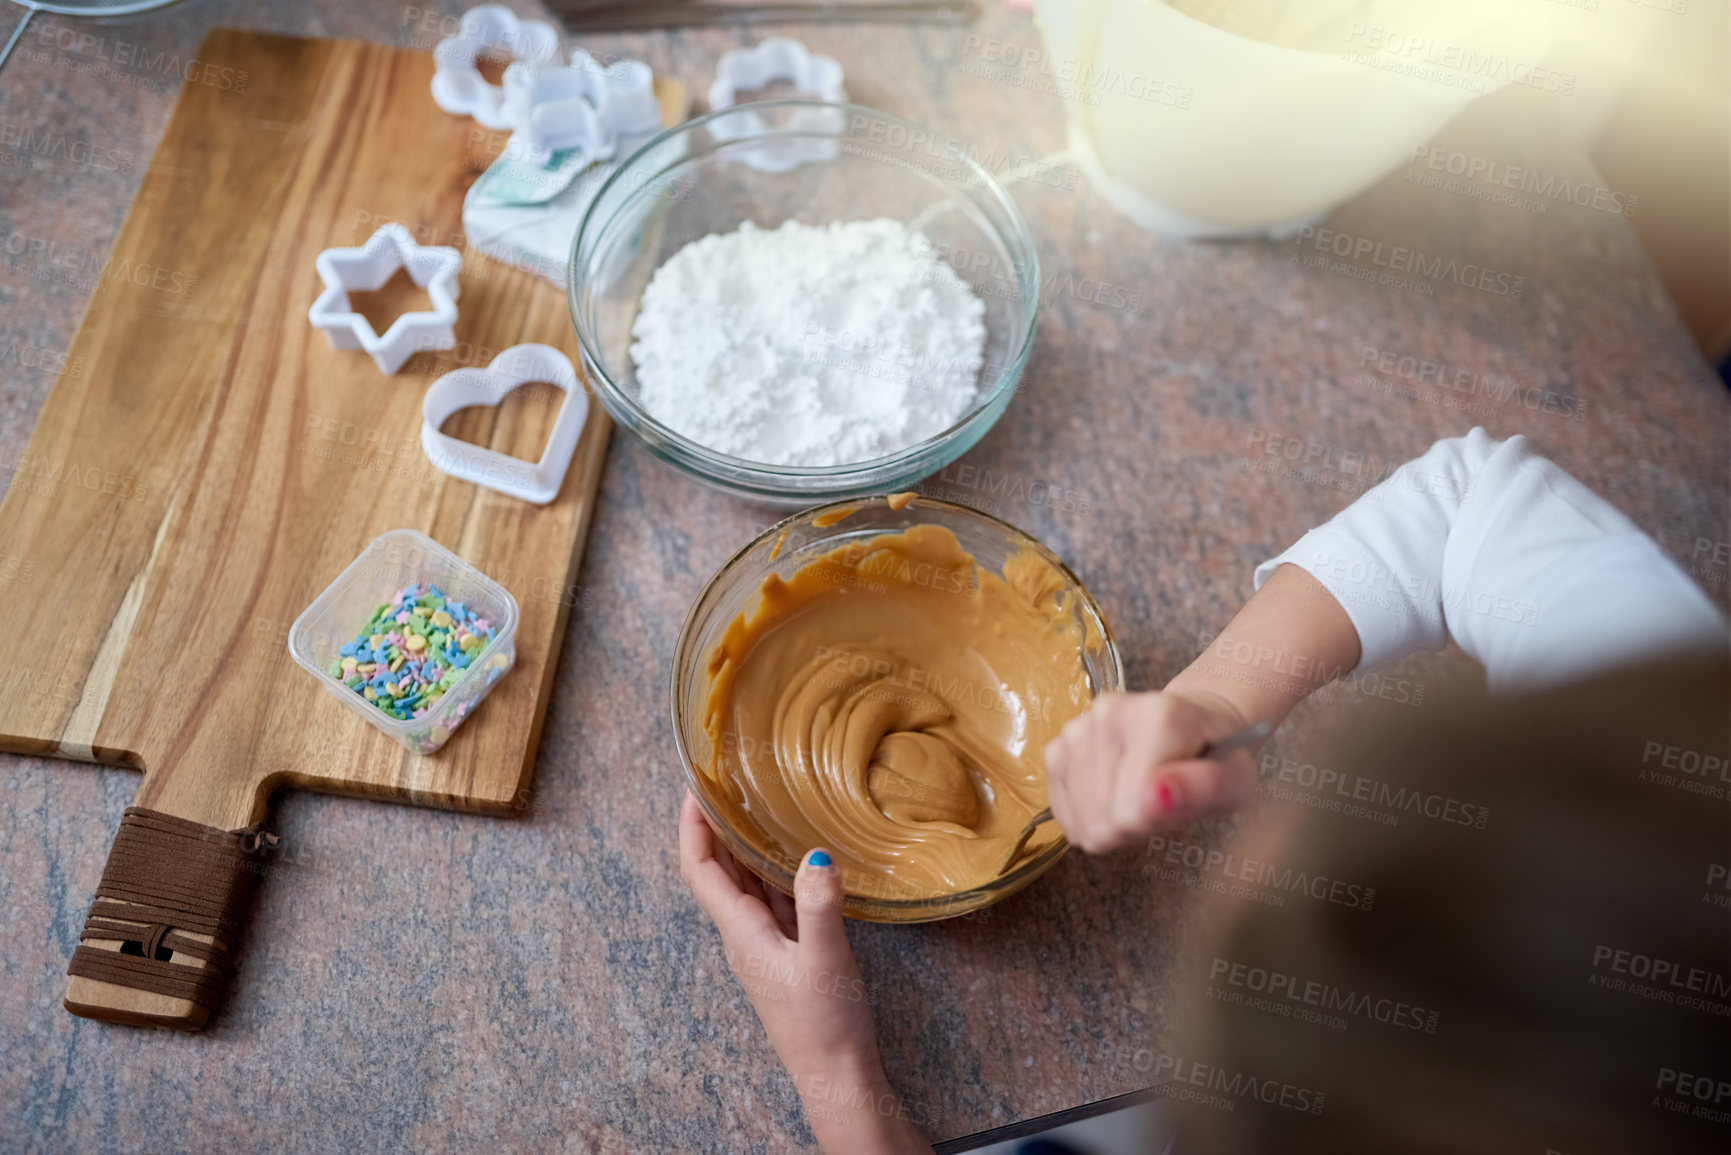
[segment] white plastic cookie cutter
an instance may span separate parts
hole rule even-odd
[[[775,81],[791,82],[801,96],[836,104],[847,101],[841,65],[832,58],[813,54],[798,40],[777,36],[751,48],[733,50],[723,55],[717,63],[716,78],[708,93],[711,112],[734,107],[739,92],[762,88]],[[805,134],[838,135],[846,122],[842,110],[799,109],[782,124],[771,128],[758,113],[746,107],[736,114],[714,118],[706,126],[716,140],[729,141],[750,137],[767,137],[759,145],[744,152],[742,160],[763,172],[785,172],[809,161],[831,160],[837,152],[834,140],[817,139]],[[778,133],[790,134],[788,139],[774,139]]]
[[[541,62],[557,59],[560,39],[554,28],[545,22],[520,19],[512,10],[496,4],[483,4],[465,11],[456,34],[441,41],[434,50],[435,72],[431,87],[433,98],[440,108],[455,115],[469,115],[485,127],[504,130],[514,127],[504,114],[504,87],[486,82],[476,65],[482,54],[490,51],[508,53],[520,61]]]
[[[515,131],[513,141],[532,154],[581,149],[587,164],[612,158],[621,137],[659,131],[660,113],[650,68],[641,61],[620,60],[604,68],[586,52],[579,48],[571,54],[570,65],[554,67],[518,62],[508,66],[503,77],[503,115]]]
[[[586,421],[589,399],[568,358],[551,346],[529,343],[503,350],[485,369],[461,368],[446,374],[431,384],[423,400],[422,445],[432,463],[447,474],[535,504],[545,504],[557,497]],[[539,462],[535,464],[454,438],[439,431],[443,422],[460,409],[475,405],[497,406],[506,394],[525,383],[545,381],[563,389],[566,394]]]
[[[307,313],[313,326],[325,332],[330,348],[342,350],[363,349],[385,375],[395,374],[415,351],[454,348],[461,255],[455,248],[417,245],[406,226],[393,222],[380,227],[361,248],[331,248],[320,253],[314,263],[325,287]],[[406,270],[415,284],[427,291],[433,310],[401,313],[382,336],[376,333],[366,318],[352,309],[348,294],[353,291],[373,291],[382,287],[398,269]]]

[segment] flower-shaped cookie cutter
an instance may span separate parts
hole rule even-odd
[[[502,52],[530,62],[555,60],[559,50],[559,35],[552,26],[544,22],[520,19],[512,10],[496,4],[485,4],[469,9],[461,18],[457,33],[441,41],[434,50],[435,73],[431,86],[433,98],[440,108],[455,115],[469,115],[485,127],[504,130],[514,127],[504,114],[504,87],[486,82],[476,64],[484,52]]]
[[[406,226],[393,222],[380,227],[361,248],[331,248],[320,253],[314,262],[325,288],[308,311],[311,324],[325,333],[331,349],[366,351],[385,375],[395,374],[415,351],[452,349],[460,286],[457,279],[463,259],[455,248],[417,245]],[[406,270],[415,284],[427,292],[432,310],[401,313],[382,335],[376,333],[366,318],[353,310],[349,297],[351,291],[373,291],[382,287],[398,269]]]
[[[802,96],[836,104],[847,101],[841,65],[830,57],[812,54],[800,41],[775,36],[751,48],[731,50],[717,62],[716,77],[708,93],[711,112],[735,106],[738,92],[759,89],[777,80],[791,83]],[[791,114],[785,123],[771,127],[755,112],[743,106],[740,112],[708,121],[708,130],[715,139],[723,141],[762,137],[760,143],[741,154],[746,164],[765,172],[786,172],[806,162],[832,159],[837,153],[835,142],[820,137],[839,135],[846,121],[842,110],[802,109]]]
[[[422,445],[431,463],[447,474],[535,504],[547,504],[557,496],[586,422],[589,396],[567,357],[548,345],[529,343],[505,349],[484,368],[458,368],[434,381],[423,399]],[[457,410],[474,405],[497,406],[504,396],[525,383],[545,381],[566,391],[539,463],[532,463],[440,433],[440,426]]]
[[[650,68],[641,61],[620,60],[604,68],[586,52],[579,48],[572,53],[569,65],[553,67],[517,62],[508,67],[501,81],[504,94],[503,117],[514,127],[513,143],[536,159],[553,151],[580,149],[589,163],[613,158],[620,138],[660,130],[660,115]]]
[[[643,61],[616,61],[604,68],[581,48],[576,48],[567,67],[552,68],[519,62],[504,70],[505,114],[515,134],[511,141],[536,158],[550,152],[581,148],[589,163],[613,158],[621,138],[661,132],[661,106],[654,96],[654,75]]]
[[[654,92],[652,71],[646,63],[633,60],[618,60],[604,67],[583,49],[574,49],[570,57],[570,66],[580,71],[599,74],[602,80],[604,118],[622,136],[653,134],[662,131],[660,104]]]

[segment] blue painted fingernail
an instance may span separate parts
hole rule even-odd
[[[817,850],[812,853],[808,860],[808,865],[815,867],[827,867],[832,865],[832,859],[825,851]]]

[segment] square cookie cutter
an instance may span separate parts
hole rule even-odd
[[[417,245],[406,226],[393,222],[380,227],[362,247],[326,249],[314,261],[325,288],[308,311],[311,325],[325,332],[330,348],[341,350],[363,349],[385,375],[395,374],[415,351],[454,348],[461,255],[455,248]],[[351,308],[350,291],[373,291],[382,287],[398,269],[406,270],[414,283],[427,292],[433,310],[401,313],[382,335],[375,333],[368,319]]]
[[[545,504],[557,497],[586,421],[590,398],[567,357],[548,345],[529,343],[507,348],[484,368],[459,368],[434,381],[423,399],[422,445],[431,463],[447,474],[535,504]],[[566,392],[540,460],[535,464],[440,433],[441,424],[459,409],[475,405],[496,406],[513,390],[529,382],[546,381]]]

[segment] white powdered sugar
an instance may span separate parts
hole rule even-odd
[[[747,222],[734,232],[706,236],[686,245],[657,269],[642,296],[631,348],[645,410],[670,428],[713,450],[760,463],[804,466],[837,465],[883,456],[927,439],[954,424],[974,402],[985,342],[984,304],[923,236],[890,219],[807,226],[791,220],[770,231]]]

